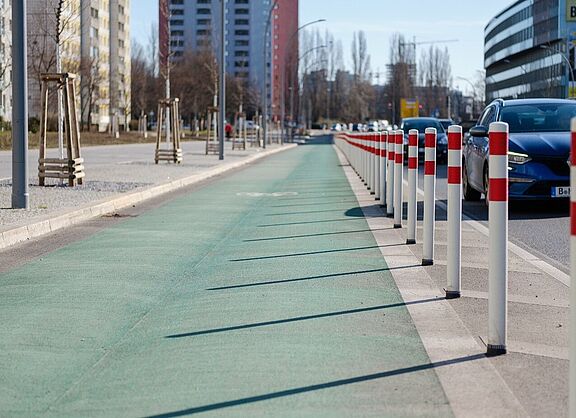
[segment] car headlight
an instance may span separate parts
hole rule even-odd
[[[524,164],[532,160],[528,155],[520,153],[512,152],[508,152],[508,162],[512,164]]]
[[[409,138],[405,136],[404,135],[403,142],[403,143],[405,146],[409,144]]]
[[[438,136],[437,141],[437,143],[443,145],[447,145],[448,141],[446,136],[444,135],[440,136]]]

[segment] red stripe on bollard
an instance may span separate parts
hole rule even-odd
[[[410,134],[409,137],[409,146],[418,146],[418,135],[412,134]]]
[[[408,160],[408,168],[411,169],[416,169],[418,165],[418,158],[416,157],[409,157]]]
[[[453,132],[449,132],[448,135],[448,149],[451,150],[458,150],[462,149],[461,134]]]
[[[402,164],[403,162],[403,155],[402,153],[398,154],[400,153],[395,153],[395,162],[398,164]]]
[[[571,202],[570,206],[571,218],[571,234],[572,236],[576,236],[576,202]]]
[[[507,179],[503,178],[490,178],[489,181],[489,201],[498,202],[504,202],[508,200],[508,184]]]
[[[508,134],[505,132],[490,132],[489,139],[490,155],[508,155]]]
[[[448,184],[461,184],[461,167],[448,167],[447,177],[448,181]]]
[[[427,175],[435,175],[435,162],[433,161],[425,161],[424,166],[424,174]]]
[[[425,133],[425,147],[434,148],[435,146],[435,135],[430,133]]]
[[[572,148],[571,157],[571,165],[576,166],[576,132],[572,132],[571,135],[571,150]]]

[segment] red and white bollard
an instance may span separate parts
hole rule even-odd
[[[492,122],[489,127],[489,182],[487,196],[489,203],[489,269],[488,334],[487,355],[492,356],[506,353],[507,331],[507,298],[508,276],[508,124],[503,122]]]
[[[374,184],[375,200],[380,200],[380,165],[381,143],[381,134],[377,132],[373,135],[375,135],[375,147],[373,156],[374,160],[374,170],[375,180]]]
[[[386,206],[387,186],[387,177],[386,179],[387,171],[387,152],[388,134],[387,130],[381,133],[380,152],[380,202],[381,206]]]
[[[368,135],[369,143],[369,171],[370,169],[369,178],[369,186],[372,195],[375,195],[376,172],[375,168],[376,164],[375,156],[376,146],[376,135],[373,133]]]
[[[417,205],[417,187],[418,165],[418,130],[412,129],[409,131],[408,152],[408,187],[407,228],[407,237],[406,244],[416,244]]]
[[[447,251],[447,286],[445,293],[447,299],[459,298],[461,295],[461,230],[462,208],[462,127],[455,125],[448,127],[448,157],[447,180],[448,184],[447,209],[448,236]]]
[[[403,146],[404,130],[397,130],[395,133],[395,160],[394,171],[395,169],[394,178],[394,228],[402,228],[403,208]]]
[[[570,156],[571,166],[570,171],[571,175],[570,204],[571,229],[570,248],[571,279],[570,294],[570,353],[569,376],[569,417],[576,417],[576,118],[571,119],[571,152]]]
[[[386,209],[387,217],[393,217],[394,207],[394,175],[395,153],[395,131],[392,131],[388,136],[387,149],[388,149],[387,172],[388,179],[387,182],[387,188]]]
[[[436,148],[437,132],[435,128],[426,128],[425,133],[425,151],[424,174],[424,207],[423,230],[423,251],[422,266],[433,265],[434,259],[434,237],[435,215],[435,192],[436,170]]]

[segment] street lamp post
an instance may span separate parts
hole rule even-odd
[[[473,120],[474,117],[475,103],[476,89],[473,83],[468,79],[464,77],[458,76],[456,78],[467,82],[471,87],[472,89],[472,110],[471,114]]]
[[[221,31],[220,35],[221,39],[220,46],[220,72],[219,95],[219,123],[220,127],[219,132],[219,161],[224,159],[225,123],[225,111],[226,109],[225,102],[226,82],[225,82],[226,66],[226,0],[221,0]]]
[[[27,173],[28,164],[27,160],[28,142],[27,69],[27,37],[26,14],[26,0],[12,2],[12,48],[13,106],[12,125],[13,123],[12,138],[13,145],[12,154],[12,209],[29,209],[29,194]]]
[[[326,22],[326,19],[317,19],[319,20],[312,21],[300,26],[291,36],[287,43],[282,62],[281,83],[282,87],[281,94],[281,108],[282,140],[282,144],[284,141],[285,133],[285,122],[286,112],[285,105],[286,69],[286,65],[289,51],[290,53],[292,44],[297,38],[298,33],[303,29],[311,25],[322,22]],[[291,123],[293,122],[291,117]],[[288,88],[291,90],[291,87]],[[291,115],[292,117],[292,110]]]

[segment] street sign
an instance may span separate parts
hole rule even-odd
[[[418,100],[414,99],[408,99],[402,98],[401,101],[401,118],[414,117],[418,117],[419,115],[419,104]]]
[[[576,0],[566,0],[566,21],[569,22],[576,22]]]

